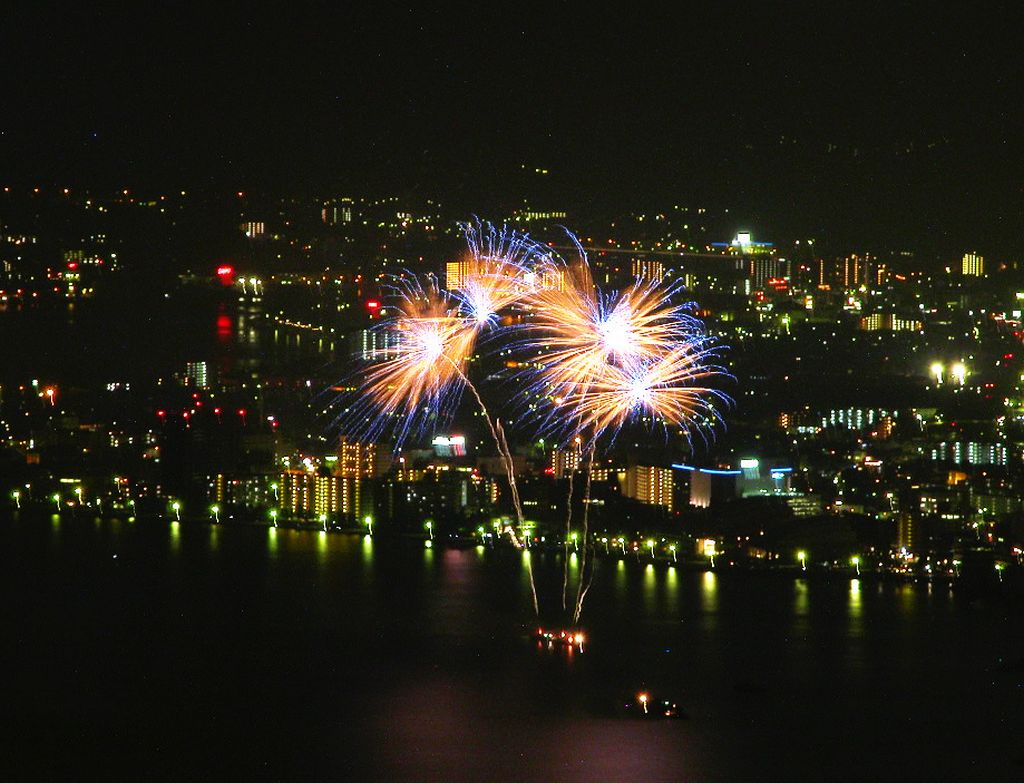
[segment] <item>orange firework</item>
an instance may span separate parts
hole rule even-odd
[[[588,265],[584,262],[567,268],[560,287],[535,291],[527,299],[532,311],[523,346],[539,367],[531,388],[532,395],[552,399],[560,412],[566,409],[564,402],[571,399],[577,404],[586,399],[592,389],[618,383],[621,377],[631,377],[671,354],[679,361],[677,348],[693,351],[702,340],[699,322],[687,313],[685,307],[671,301],[678,287],[639,282],[621,292],[605,297],[595,288]]]
[[[609,430],[615,432],[629,420],[638,417],[649,417],[652,422],[680,426],[688,436],[694,431],[703,432],[721,418],[715,403],[729,404],[726,395],[706,384],[725,372],[708,361],[716,356],[716,349],[694,341],[682,341],[675,347],[640,365],[625,366],[606,364],[603,371],[582,388],[564,398],[558,407],[574,419],[577,432],[588,431],[596,435]]]
[[[468,247],[468,255],[454,266],[455,276],[448,280],[448,285],[460,303],[460,311],[480,329],[496,324],[499,313],[522,300],[535,286],[535,281],[547,265],[548,248],[533,241],[526,235],[504,227],[499,230],[490,223],[478,222],[462,224]]]
[[[389,345],[386,359],[370,368],[365,375],[363,390],[376,415],[369,429],[382,429],[389,417],[397,417],[396,427],[400,439],[428,417],[449,415],[457,402],[466,383],[465,366],[473,351],[476,333],[472,322],[458,315],[457,304],[433,285],[425,289],[415,282],[399,281],[394,307],[399,312],[386,326],[385,337]]]

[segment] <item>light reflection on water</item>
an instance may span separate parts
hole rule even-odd
[[[642,584],[644,608],[649,615],[656,615],[657,605],[657,589],[658,585],[654,564],[648,563],[644,568],[644,572]]]
[[[544,780],[765,779],[755,768],[788,738],[805,737],[802,760],[818,764],[856,755],[861,765],[870,764],[888,731],[879,714],[913,727],[944,707],[973,718],[961,724],[972,740],[989,731],[996,753],[1007,754],[1008,677],[991,667],[993,656],[1021,636],[990,610],[938,591],[930,603],[925,585],[889,586],[876,597],[869,577],[847,581],[726,570],[701,572],[668,564],[602,559],[584,613],[586,651],[539,650],[523,629],[533,620],[525,565],[531,561],[553,593],[561,588],[562,557],[542,550],[428,548],[420,541],[268,528],[212,528],[156,522],[92,525],[89,518],[40,514],[31,523],[0,521],[18,594],[4,606],[31,643],[21,657],[51,663],[23,670],[45,672],[14,696],[14,707],[24,709],[39,688],[61,689],[77,710],[101,690],[115,708],[142,707],[155,714],[172,698],[193,709],[215,691],[226,708],[247,711],[318,760],[330,756],[339,770],[350,757],[399,779],[422,778],[426,768],[440,779]],[[681,699],[691,720],[672,724],[616,720],[609,707],[618,691],[643,684]],[[83,635],[84,652],[73,674],[59,664],[59,625],[25,619],[49,610],[110,624],[110,633]],[[918,764],[933,734],[909,730],[901,735],[900,753],[911,753]],[[260,743],[242,732],[222,746],[242,756]],[[179,743],[193,742],[202,730],[188,720],[173,722]],[[809,638],[829,644],[792,644],[793,624],[806,627]],[[10,545],[12,527],[25,528],[27,543]],[[24,600],[31,590],[51,591],[45,602]],[[125,684],[122,692],[108,679],[111,665]],[[728,753],[745,742],[756,746],[748,755]],[[892,682],[899,682],[907,698],[892,699]],[[956,640],[955,656],[934,638]],[[850,730],[834,734],[836,712]],[[984,688],[983,676],[999,680],[1000,689]],[[458,765],[467,775],[445,775],[448,765]],[[254,682],[260,683],[259,699],[249,699]],[[57,578],[31,581],[38,570]],[[761,728],[754,738],[748,728],[754,719]],[[216,550],[215,569],[203,559]],[[805,696],[828,691],[827,701]]]
[[[278,552],[278,528],[270,526],[266,529],[267,541],[267,551],[270,555],[272,559],[276,559]]]
[[[862,612],[861,593],[861,588],[860,579],[854,578],[850,580],[849,590],[848,611],[850,619],[859,620]]]
[[[701,581],[701,608],[704,613],[716,613],[718,609],[718,598],[717,594],[718,580],[717,574],[713,571],[709,570],[704,572]]]

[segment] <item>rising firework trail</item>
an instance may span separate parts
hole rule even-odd
[[[390,424],[398,447],[411,434],[424,430],[429,422],[437,424],[450,418],[465,388],[471,392],[485,418],[505,468],[519,529],[523,530],[524,520],[512,457],[501,420],[492,414],[466,372],[479,338],[500,332],[500,315],[529,293],[549,251],[520,233],[479,221],[462,225],[467,240],[468,254],[458,265],[452,292],[442,291],[432,279],[425,287],[414,277],[400,277],[393,279],[388,310],[394,314],[378,328],[387,358],[366,370],[360,380],[364,397],[355,403],[347,418],[354,423],[353,431],[372,436],[381,434]],[[503,530],[520,550],[525,544],[511,524]],[[539,608],[531,563],[527,561],[534,607],[537,613]]]

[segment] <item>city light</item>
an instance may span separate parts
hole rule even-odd
[[[806,562],[807,554],[803,549],[797,552],[797,557],[800,562],[802,571],[806,571]]]
[[[180,518],[181,503],[178,501],[173,501],[171,504],[171,508],[175,515],[175,520],[180,522],[181,516]]]
[[[11,494],[12,498],[15,502],[17,510],[21,508],[21,501],[20,503],[21,494],[19,490],[13,490]]]
[[[957,385],[962,386],[965,384],[967,373],[967,368],[963,362],[957,362],[950,367],[950,376]]]
[[[219,517],[220,511],[220,506],[215,504],[211,506],[210,510],[212,515],[213,515],[215,524],[219,524],[220,521]]]

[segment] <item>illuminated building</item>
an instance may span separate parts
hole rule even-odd
[[[552,473],[556,479],[568,478],[572,473],[583,471],[585,457],[580,451],[573,449],[553,449],[551,456],[551,465]],[[600,482],[607,481],[620,471],[606,464],[600,464],[596,459],[591,467],[591,480]]]
[[[843,287],[847,289],[852,289],[860,287],[867,284],[870,278],[870,271],[873,261],[872,255],[868,254],[861,255],[857,254],[852,254],[843,259]]]
[[[353,209],[354,205],[354,201],[350,198],[339,198],[324,202],[321,212],[321,218],[324,223],[331,226],[352,223],[354,215]]]
[[[751,290],[764,288],[770,280],[787,280],[790,274],[788,260],[768,255],[752,255],[743,261],[745,273],[749,284],[747,292],[749,294]]]
[[[202,389],[209,388],[207,369],[207,363],[204,361],[191,361],[186,363],[184,376],[182,380],[184,385]]]
[[[634,258],[632,262],[632,273],[633,277],[655,282],[661,282],[664,278],[664,264],[660,261],[655,259],[639,258]]]
[[[447,436],[439,435],[433,439],[432,444],[435,454],[439,457],[461,457],[466,455],[466,440],[464,436],[459,435]]]
[[[634,465],[627,468],[622,479],[622,485],[623,495],[647,504],[662,506],[670,512],[673,508],[673,489],[674,485],[672,469],[656,466]]]
[[[955,465],[983,465],[1006,466],[1008,453],[1006,445],[1002,443],[984,443],[972,441],[947,441],[937,444],[931,451],[931,460],[939,462],[949,462]]]
[[[963,276],[984,277],[984,260],[982,256],[975,252],[968,252],[963,255],[961,268]]]
[[[395,330],[362,329],[356,334],[356,352],[363,361],[370,362],[377,362],[393,357],[399,350],[402,340],[402,332]]]
[[[377,450],[376,445],[371,443],[349,442],[343,439],[339,445],[338,454],[338,460],[335,470],[336,475],[348,478],[361,479],[369,478],[379,474],[377,467]]]
[[[280,475],[280,506],[287,513],[293,516],[307,516],[324,514],[346,517],[356,517],[361,513],[359,483],[356,479],[314,471],[290,470]]]
[[[557,479],[562,479],[579,470],[582,456],[580,451],[576,449],[553,449],[551,455],[551,465],[554,477]]]
[[[889,313],[874,313],[860,319],[859,328],[864,331],[914,331],[919,332],[923,330],[923,322],[912,318],[906,318]]]
[[[261,221],[248,221],[241,224],[240,228],[246,237],[251,239],[261,237],[265,235],[265,224]]]
[[[909,511],[903,511],[898,515],[897,522],[897,548],[904,549],[909,553],[913,552],[918,540],[920,524],[913,513]]]
[[[567,219],[567,213],[564,211],[539,211],[526,209],[517,211],[513,214],[513,220],[520,222],[562,220]]]
[[[703,468],[677,463],[672,465],[672,469],[682,470],[689,473],[690,495],[690,505],[702,508],[710,507],[713,501],[738,497],[773,496],[792,496],[790,481],[793,467],[768,467],[757,458],[745,458],[740,460],[740,468]]]
[[[450,291],[460,290],[466,278],[474,272],[476,264],[471,260],[461,260],[446,262],[446,288]]]

